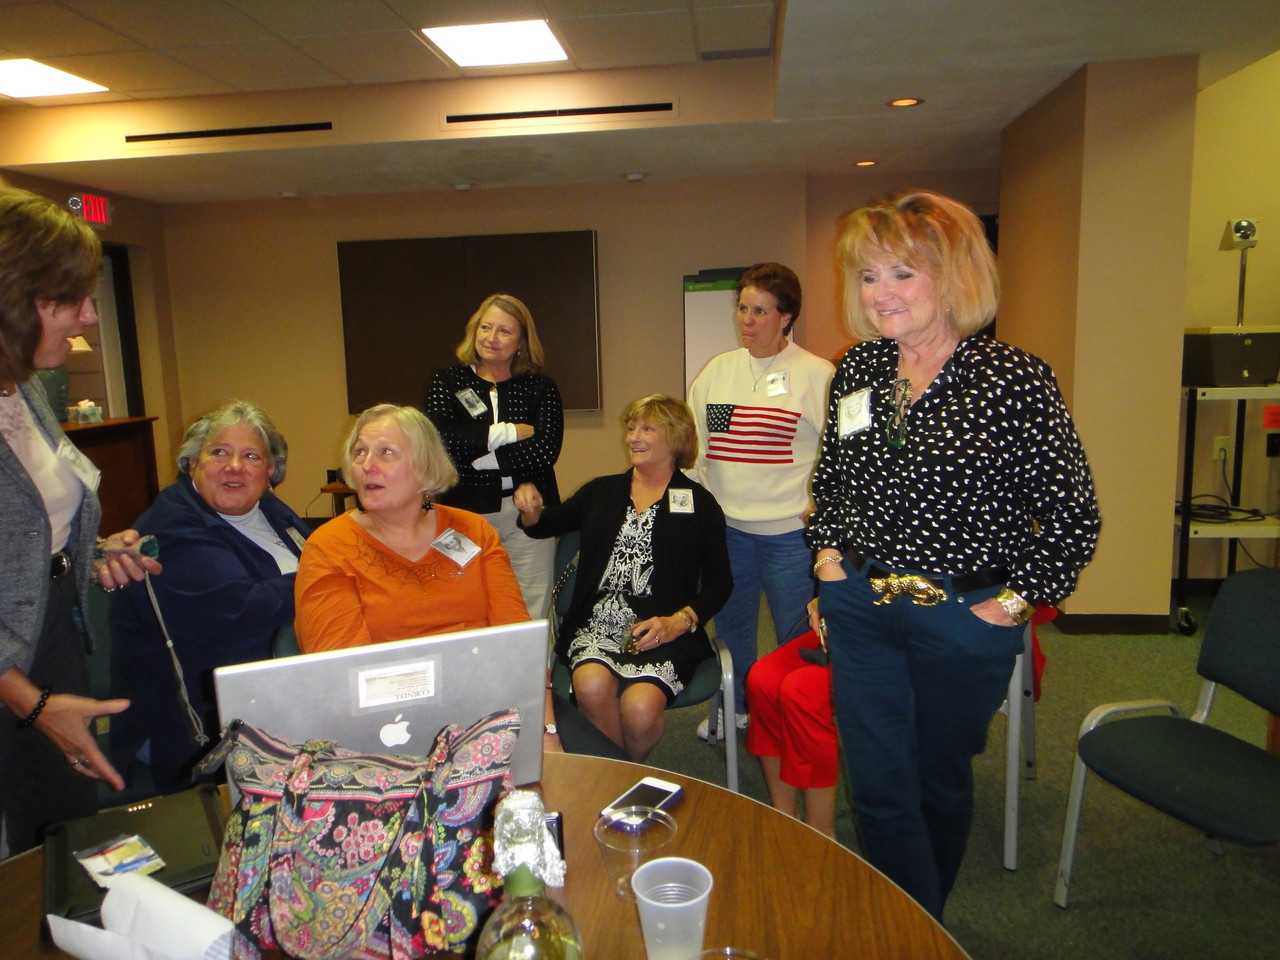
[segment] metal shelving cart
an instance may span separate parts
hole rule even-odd
[[[1174,591],[1175,625],[1180,632],[1189,635],[1195,632],[1196,624],[1187,607],[1186,588],[1190,540],[1195,539],[1228,539],[1228,575],[1236,570],[1237,541],[1241,539],[1280,539],[1280,518],[1266,515],[1256,520],[1221,523],[1196,522],[1192,520],[1192,491],[1197,413],[1200,402],[1219,401],[1235,401],[1234,434],[1231,489],[1231,506],[1238,507],[1242,477],[1246,403],[1250,400],[1280,400],[1280,383],[1262,386],[1203,387],[1199,386],[1184,386],[1186,402],[1181,498],[1176,522],[1179,533],[1178,573]]]

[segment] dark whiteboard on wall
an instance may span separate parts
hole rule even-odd
[[[341,289],[349,412],[356,413],[381,401],[422,407],[430,380],[438,369],[457,362],[455,352],[468,320],[485,297],[498,291],[515,295],[529,307],[546,355],[545,373],[556,381],[568,411],[601,409],[596,231],[582,231],[338,242],[337,247]]]

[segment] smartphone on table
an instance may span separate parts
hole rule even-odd
[[[668,812],[681,800],[683,793],[682,788],[677,784],[654,777],[644,777],[600,811],[602,816],[607,816],[617,809],[633,806],[641,806],[657,808]]]

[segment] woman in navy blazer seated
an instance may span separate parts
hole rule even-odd
[[[19,189],[0,190],[0,561],[5,575],[0,580],[0,859],[35,846],[45,823],[89,815],[97,808],[98,779],[119,790],[124,782],[98,748],[90,726],[95,717],[126,710],[127,700],[91,700],[86,633],[93,627],[81,614],[93,582],[108,590],[162,568],[156,560],[129,553],[139,536],[127,530],[94,548],[101,512],[96,494],[100,471],[67,440],[33,371],[61,367],[69,351],[69,340],[98,323],[92,295],[99,279],[101,244],[91,228],[52,200]]]
[[[283,627],[293,628],[295,570],[309,527],[270,490],[285,478],[288,444],[258,404],[232,399],[194,422],[186,432],[176,457],[180,476],[137,521],[138,531],[156,535],[167,574],[151,583],[186,682],[180,686],[161,626],[145,586],[134,586],[113,598],[113,684],[120,694],[132,697],[134,705],[126,720],[112,723],[112,754],[127,769],[148,741],[151,771],[158,791],[169,792],[190,785],[190,768],[207,748],[196,739],[195,721],[199,721],[203,735],[216,742],[218,733],[211,674],[214,667],[271,658],[274,635]]]
[[[559,634],[557,654],[570,663],[578,708],[635,762],[642,762],[664,734],[664,709],[684,689],[698,663],[712,654],[702,625],[721,609],[732,589],[723,513],[711,493],[679,471],[692,465],[697,453],[697,435],[690,410],[683,402],[661,395],[652,395],[630,403],[622,418],[632,468],[623,474],[594,478],[560,506],[544,506],[542,496],[531,483],[518,487],[513,495],[522,526],[531,537],[546,538],[581,530],[579,564],[570,608]]]

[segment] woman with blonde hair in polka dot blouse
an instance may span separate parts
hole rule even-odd
[[[823,448],[812,487],[817,510],[808,530],[820,589],[811,620],[826,620],[833,675],[833,698],[866,857],[939,919],[963,858],[973,811],[972,757],[984,750],[988,723],[1002,701],[1015,657],[1023,649],[1023,625],[1034,602],[1057,603],[1073,591],[1079,573],[1092,557],[1100,524],[1090,469],[1051,369],[1038,358],[980,333],[994,318],[1000,291],[995,261],[978,218],[964,205],[935,193],[909,190],[857,210],[848,216],[837,250],[845,278],[845,311],[850,332],[862,340],[841,360],[832,383]]]

